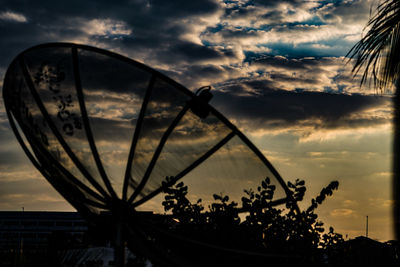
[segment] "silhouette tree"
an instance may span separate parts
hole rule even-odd
[[[343,242],[343,237],[330,227],[329,232],[324,234],[323,222],[319,221],[315,210],[328,196],[332,195],[334,190],[338,189],[339,183],[335,181],[331,182],[327,187],[323,188],[318,196],[311,200],[311,205],[299,214],[296,208],[298,202],[303,200],[306,189],[304,181],[297,179],[294,183],[288,182],[287,184],[293,196],[293,200],[286,203],[286,209],[273,206],[272,201],[276,187],[270,183],[270,178],[266,177],[256,189],[244,190],[245,195],[241,200],[242,207],[238,209],[238,203],[233,201],[229,202],[229,196],[213,194],[215,202],[210,205],[208,210],[204,211],[201,198],[192,204],[187,197],[188,187],[181,182],[164,190],[166,200],[162,203],[166,212],[171,212],[178,223],[175,229],[179,234],[183,231],[185,235],[196,235],[201,237],[203,241],[221,242],[221,245],[227,243],[231,245],[235,244],[239,248],[245,248],[253,251],[275,253],[300,254],[309,259],[313,257],[318,261],[317,255],[321,255],[322,251],[328,251]],[[240,220],[240,213],[246,214],[245,218]]]
[[[386,1],[382,1],[378,6],[375,13],[370,19],[367,25],[368,31],[356,45],[349,51],[348,56],[355,59],[355,63],[352,71],[356,74],[364,67],[361,82],[361,86],[372,79],[374,87],[381,91],[390,88],[393,83],[395,88],[394,97],[394,134],[392,166],[393,170],[392,184],[394,204],[393,208],[395,235],[398,241],[400,237],[400,136],[400,82],[399,78],[400,72],[400,1],[396,0],[390,0]]]

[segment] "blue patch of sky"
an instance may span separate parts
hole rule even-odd
[[[271,43],[260,45],[258,46],[266,47],[272,50],[267,54],[269,55],[280,55],[291,58],[316,57],[336,57],[345,56],[354,44],[355,43],[340,39],[330,39],[322,41],[303,43],[298,44],[286,43]],[[251,61],[252,58],[256,57],[260,54],[250,51],[245,52],[247,62],[248,61]],[[264,52],[262,55],[266,55]]]
[[[287,58],[293,58],[316,57],[314,58],[324,57],[340,56],[342,55],[337,55],[319,50],[309,46],[303,44],[295,46],[291,44],[275,43],[277,44],[268,44],[268,48],[272,49],[272,51],[268,53],[264,52],[260,53],[261,52],[245,51],[244,52],[245,57],[244,62],[251,62],[261,57],[266,56],[283,56]]]
[[[243,7],[250,6],[250,5],[254,5],[254,2],[251,0],[246,1],[248,2],[242,2],[240,3],[239,1],[235,0],[224,0],[223,2],[226,4],[237,4],[239,7],[239,5]]]
[[[206,47],[212,46],[212,43],[209,42],[205,40],[201,40],[201,41],[204,46],[208,46]]]
[[[326,47],[321,48],[317,47],[314,47],[315,43],[304,43],[295,45],[286,43],[277,43],[273,44],[268,44],[267,47],[273,50],[270,54],[275,55],[281,55],[290,58],[316,57],[340,56],[344,54],[340,51],[338,51],[330,47],[326,48]]]
[[[271,55],[268,53],[262,53],[250,51],[243,51],[243,52],[245,56],[244,62],[247,63],[251,62],[255,60],[264,56]]]
[[[222,1],[226,4],[237,4],[238,2],[239,1],[229,0],[224,0],[226,1]]]
[[[216,26],[212,27],[206,27],[208,28],[204,31],[207,32],[216,33],[220,31],[224,28],[224,27],[225,26],[220,23],[219,22]]]
[[[335,88],[334,88],[330,86],[325,86],[323,92],[328,93],[343,93],[345,89],[348,86],[344,85],[336,84]]]
[[[344,85],[337,84],[337,92],[342,93],[343,93],[345,89],[345,88],[348,86]]]
[[[271,30],[272,28],[273,30],[273,26],[272,25],[264,24],[257,28],[257,30],[259,30],[267,32]]]

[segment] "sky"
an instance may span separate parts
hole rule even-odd
[[[361,36],[376,2],[367,0],[329,1],[220,1],[216,0],[168,1],[157,0],[105,1],[44,1],[0,0],[0,87],[10,62],[23,50],[37,44],[49,42],[73,42],[107,49],[134,59],[160,71],[194,91],[201,86],[212,85],[214,94],[211,104],[242,130],[266,156],[287,182],[298,178],[306,180],[307,192],[302,208],[307,207],[320,190],[332,180],[339,180],[339,189],[316,210],[326,227],[332,226],[349,239],[365,234],[365,219],[369,216],[369,237],[382,241],[393,239],[391,223],[390,164],[391,155],[392,117],[391,91],[379,92],[367,86],[359,87],[359,76],[351,73],[352,62],[347,60],[346,55]],[[63,211],[74,210],[48,183],[32,165],[24,154],[10,128],[2,100],[0,106],[0,210],[56,210]]]

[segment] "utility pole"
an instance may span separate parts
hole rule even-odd
[[[366,237],[368,237],[368,216],[366,216]]]
[[[20,240],[19,257],[19,262],[20,266],[23,266],[24,262],[23,264],[23,236],[25,231],[24,226],[24,207],[22,207],[22,218],[21,223],[22,227],[22,231],[20,231]]]

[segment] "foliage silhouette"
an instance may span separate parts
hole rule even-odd
[[[233,201],[229,202],[229,196],[213,194],[214,201],[206,212],[200,198],[194,204],[187,198],[188,188],[181,182],[164,190],[166,200],[162,203],[166,212],[171,213],[174,219],[178,222],[175,228],[178,233],[193,234],[197,231],[202,231],[202,238],[214,241],[217,234],[219,239],[224,236],[228,244],[260,252],[277,253],[295,253],[305,255],[309,258],[314,257],[342,243],[343,239],[342,234],[337,234],[331,226],[328,233],[324,233],[323,222],[318,220],[318,216],[315,212],[316,208],[324,202],[327,196],[331,196],[334,190],[338,190],[339,182],[334,181],[321,190],[320,194],[311,200],[311,205],[299,214],[296,210],[296,203],[303,200],[306,189],[304,181],[298,179],[294,182],[288,182],[287,184],[294,198],[287,202],[285,207],[278,208],[272,205],[272,201],[276,187],[270,183],[270,178],[266,177],[256,189],[244,190],[245,196],[241,198],[242,208],[238,208],[238,203]],[[247,214],[241,222],[239,214]],[[168,182],[172,177],[167,177]]]

